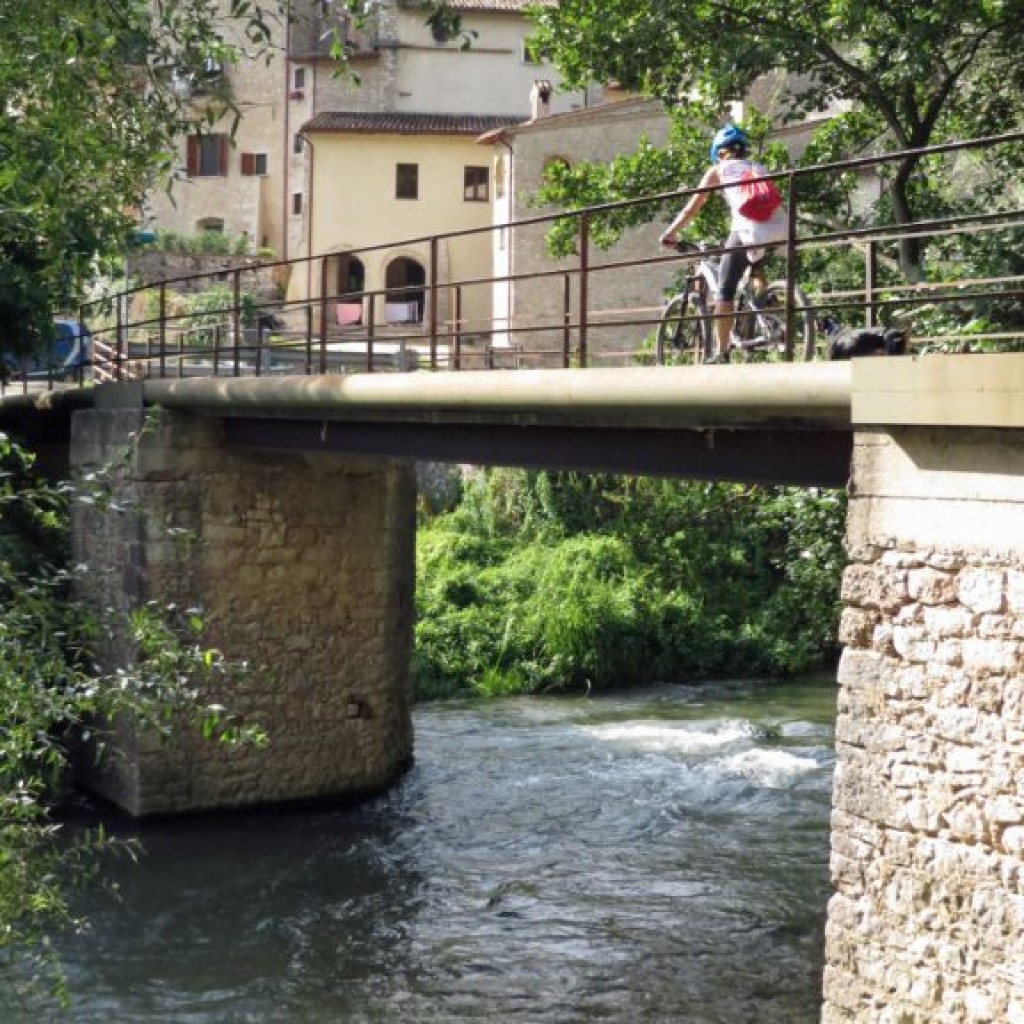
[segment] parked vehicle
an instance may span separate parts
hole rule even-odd
[[[54,338],[48,354],[36,353],[22,357],[5,354],[3,359],[9,378],[35,380],[81,378],[92,362],[92,336],[85,324],[75,319],[66,317],[54,317]]]

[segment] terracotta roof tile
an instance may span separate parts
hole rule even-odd
[[[458,11],[471,12],[522,12],[530,7],[537,6],[545,7],[557,5],[557,0],[449,0],[449,6]]]
[[[304,125],[302,131],[307,132],[419,135],[461,135],[474,136],[518,123],[524,118],[516,115],[445,114],[398,112],[370,113],[342,112],[322,112]]]

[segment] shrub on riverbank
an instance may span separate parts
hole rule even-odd
[[[67,993],[51,940],[58,931],[83,926],[70,910],[70,890],[97,877],[101,854],[113,845],[101,828],[69,836],[54,814],[67,795],[71,777],[72,749],[78,737],[91,735],[99,752],[106,723],[128,714],[139,726],[162,733],[193,724],[208,736],[227,742],[262,739],[258,729],[234,725],[220,706],[201,703],[200,682],[232,668],[218,654],[195,643],[202,623],[196,612],[147,605],[133,610],[126,620],[92,612],[76,599],[76,581],[89,567],[68,565],[70,502],[93,504],[109,501],[101,473],[77,486],[50,483],[36,473],[32,455],[0,432],[0,958],[0,1018],[7,1005],[46,1005],[48,997],[65,998]],[[130,640],[135,653],[132,666],[102,666],[97,663],[97,637],[115,628]]]
[[[469,480],[460,506],[422,524],[419,535],[417,594],[418,612],[414,676],[418,697],[574,690],[726,674],[794,674],[820,666],[834,656],[845,500],[840,492],[497,470]]]

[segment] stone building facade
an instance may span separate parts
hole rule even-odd
[[[322,114],[391,112],[524,118],[528,115],[530,89],[536,77],[554,78],[552,68],[534,62],[524,44],[530,28],[525,16],[526,0],[453,0],[473,45],[464,50],[461,39],[435,39],[426,23],[423,5],[409,0],[386,0],[371,6],[366,22],[357,26],[339,6],[314,0],[298,0],[291,4],[292,19],[275,27],[275,44],[266,60],[251,60],[218,69],[210,83],[191,84],[197,109],[207,102],[205,88],[229,89],[241,115],[236,126],[231,114],[212,127],[209,139],[181,139],[173,193],[153,192],[144,211],[145,226],[189,235],[209,229],[247,237],[253,249],[267,248],[279,262],[311,254],[311,220],[318,204],[312,193],[313,152],[304,127]],[[347,41],[348,72],[341,69],[330,51],[335,38]],[[557,110],[585,104],[584,94],[566,93],[555,100]],[[337,225],[339,242],[346,237],[345,225]]]
[[[570,320],[579,321],[580,283],[578,257],[554,259],[548,254],[545,240],[552,221],[536,219],[554,211],[538,209],[530,199],[542,185],[545,167],[558,160],[571,165],[581,160],[605,162],[635,150],[642,138],[659,147],[667,142],[669,121],[660,102],[619,95],[610,89],[604,102],[579,110],[560,113],[544,106],[532,119],[490,136],[495,168],[494,244],[495,283],[492,295],[496,345],[522,350],[522,360],[528,364],[561,365],[567,295]],[[599,265],[659,257],[657,221],[643,228],[628,229],[613,248],[602,250],[592,246],[587,254],[592,270],[588,303],[590,361],[596,365],[633,361],[634,350],[652,330],[669,284],[679,267],[669,263],[601,270]],[[499,225],[534,219],[505,232]],[[570,340],[575,350],[579,339],[574,329]]]

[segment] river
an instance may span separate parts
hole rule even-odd
[[[443,703],[416,710],[416,764],[395,790],[359,808],[229,815],[144,826],[120,824],[121,835],[138,835],[146,850],[139,864],[115,863],[121,897],[90,896],[83,908],[93,922],[89,934],[62,942],[72,994],[70,1012],[25,1016],[25,1021],[204,1024],[426,1024],[468,1021],[507,1024],[669,1024],[816,1024],[819,1014],[833,743],[835,686],[820,681],[771,687],[740,682],[699,687],[663,687],[614,696]]]

